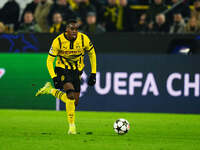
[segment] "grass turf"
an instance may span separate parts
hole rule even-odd
[[[78,135],[66,135],[68,127],[67,128],[65,112],[48,111],[16,110],[0,110],[0,150],[78,150],[150,150],[195,150],[200,149],[200,115],[189,115],[167,114],[130,113],[100,112],[77,112],[76,114]],[[121,136],[114,133],[113,128],[113,122],[119,118],[126,118],[130,123],[131,127],[129,133]]]

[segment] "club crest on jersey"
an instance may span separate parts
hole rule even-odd
[[[61,77],[61,81],[64,81],[65,80],[65,76],[63,74]]]
[[[80,47],[80,45],[76,45],[76,49],[79,49]]]

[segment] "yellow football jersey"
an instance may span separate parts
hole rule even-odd
[[[90,58],[91,66],[92,69],[91,70],[92,73],[96,73],[96,56],[93,44],[92,43],[88,37],[88,36],[80,32],[78,32],[76,40],[72,41],[68,40],[66,35],[63,33],[58,36],[54,39],[51,47],[49,51],[49,55],[53,57],[57,57],[56,63],[56,67],[60,67],[66,69],[74,70],[79,69],[77,70],[82,71],[84,67],[84,56],[87,52]],[[47,66],[52,79],[55,75],[54,71],[52,74],[52,68],[49,67],[47,62]],[[94,58],[95,56],[95,60]]]

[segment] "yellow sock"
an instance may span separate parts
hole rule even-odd
[[[68,121],[70,126],[73,126],[75,122],[75,100],[67,99],[66,108],[67,115],[68,117]]]
[[[55,97],[59,99],[65,103],[67,102],[67,98],[66,93],[61,91],[57,89],[51,89],[50,93]]]
[[[54,96],[59,99],[65,103],[66,103],[66,110],[69,124],[73,126],[75,122],[75,99],[72,100],[72,99],[67,98],[67,97],[66,93],[56,89],[51,89],[50,93]]]

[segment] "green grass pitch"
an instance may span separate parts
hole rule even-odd
[[[67,129],[66,116],[64,111],[57,112],[55,111],[9,110],[0,110],[0,150],[200,150],[200,115],[172,114],[161,114],[139,113],[127,113],[105,112],[84,112],[80,111],[76,113],[76,123],[79,134],[75,135],[67,135]],[[117,135],[113,130],[113,122],[119,118],[126,118],[130,123],[130,130],[128,134],[124,135]]]

